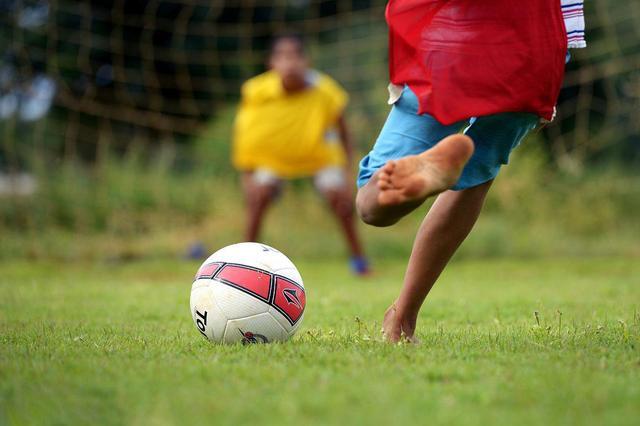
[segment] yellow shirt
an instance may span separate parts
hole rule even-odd
[[[320,169],[330,166],[343,166],[346,162],[346,157],[337,132],[336,124],[348,101],[348,95],[332,78],[315,71],[309,71],[309,86],[304,90],[289,94],[283,89],[280,77],[272,70],[248,80],[242,87],[242,97],[235,123],[232,154],[233,165],[239,170],[248,171],[265,168],[284,178],[290,178],[314,175]]]

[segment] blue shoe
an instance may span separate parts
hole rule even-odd
[[[192,260],[202,260],[207,256],[207,252],[206,248],[202,242],[193,242],[188,248],[186,254],[186,258]]]
[[[356,275],[363,276],[367,275],[371,272],[368,260],[364,257],[360,256],[352,256],[349,261],[350,268],[352,272]]]

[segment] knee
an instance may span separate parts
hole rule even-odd
[[[344,218],[352,218],[354,213],[354,209],[353,202],[351,199],[346,199],[341,202],[337,207],[338,215]]]
[[[354,209],[353,200],[349,198],[345,199],[341,199],[334,205],[334,209],[336,213],[339,217],[343,219],[347,219],[352,218],[354,213]]]
[[[277,186],[265,185],[255,187],[252,191],[250,191],[246,194],[247,204],[250,209],[255,210],[260,210],[265,208],[274,201],[276,200],[279,194],[279,190]]]
[[[359,192],[355,202],[356,211],[361,220],[365,223],[372,226],[379,227],[387,227],[397,223],[398,219],[394,218],[386,217],[375,211],[375,207],[365,202],[364,197],[360,196],[360,192]]]
[[[363,222],[369,225],[376,227],[388,227],[393,225],[397,223],[398,219],[379,216],[379,215],[365,213],[361,215],[359,212],[359,216]]]
[[[338,217],[342,218],[351,217],[354,211],[354,203],[351,195],[347,191],[343,190],[335,190],[330,191],[323,191],[322,195],[332,210]]]

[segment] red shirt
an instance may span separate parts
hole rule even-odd
[[[390,35],[389,48],[390,79],[393,84],[407,84],[416,94],[420,103],[419,113],[428,113],[444,124],[450,124],[463,119],[505,112],[530,112],[551,120],[563,77],[567,43],[560,0],[390,0],[387,6],[386,15]]]

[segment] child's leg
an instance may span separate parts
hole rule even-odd
[[[418,115],[418,99],[409,88],[405,87],[400,98],[395,102],[373,148],[361,161],[358,176],[359,189],[356,200],[356,208],[363,221],[374,226],[389,226],[423,203],[428,196],[436,194],[445,190],[455,183],[463,166],[473,151],[473,145],[469,137],[457,134],[465,123],[461,122],[444,126],[429,114]]]
[[[356,202],[358,211],[364,222],[376,226],[387,226],[391,225],[423,203],[428,197],[445,191],[456,183],[465,165],[473,153],[473,143],[469,137],[461,134],[455,134],[444,138],[432,148],[416,155],[411,155],[398,159],[389,161],[373,175],[371,179],[358,191]]]
[[[329,191],[323,192],[323,196],[326,200],[333,213],[337,219],[349,246],[351,257],[363,257],[363,252],[362,247],[356,230],[354,216],[353,202],[351,197],[348,193],[340,191]]]
[[[383,324],[383,330],[388,340],[396,343],[402,335],[411,340],[414,334],[418,312],[431,288],[451,257],[470,232],[478,217],[492,181],[480,185],[460,191],[448,191],[440,194],[422,223],[415,240],[401,292],[397,300],[385,313]]]
[[[258,172],[245,172],[242,174],[241,181],[244,193],[247,210],[247,223],[245,233],[245,241],[257,241],[260,231],[263,218],[268,208],[277,197],[281,188],[281,182],[275,178],[267,178],[266,172],[256,171]],[[263,173],[265,177],[261,178],[255,173]]]
[[[402,334],[411,339],[414,334],[418,312],[431,288],[453,254],[469,233],[477,219],[492,181],[497,175],[501,166],[508,163],[510,153],[536,124],[538,119],[533,114],[519,113],[504,113],[471,120],[470,126],[464,131],[474,142],[475,150],[457,182],[453,188],[460,191],[450,191],[440,194],[423,222],[416,238],[400,295],[394,304],[386,312],[383,324],[383,328],[388,339],[394,341],[400,339]]]
[[[332,212],[337,219],[349,246],[351,257],[363,258],[364,256],[361,243],[356,230],[354,214],[353,192],[350,186],[347,182],[346,174],[340,167],[329,167],[318,172],[314,178],[314,183],[318,191],[327,202]]]

